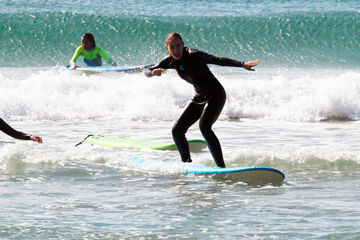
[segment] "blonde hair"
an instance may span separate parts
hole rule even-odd
[[[165,46],[168,46],[169,42],[173,39],[176,38],[180,40],[182,41],[180,42],[183,42],[182,38],[180,34],[176,32],[171,32],[173,33],[169,33],[166,38],[165,41]]]

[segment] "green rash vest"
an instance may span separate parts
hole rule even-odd
[[[105,59],[109,64],[113,64],[114,63],[112,60],[100,47],[96,46],[97,47],[90,49],[92,50],[85,50],[81,44],[76,50],[70,62],[71,66],[73,66],[80,55],[82,55],[83,58],[87,60],[91,60],[96,59],[98,55],[99,55]]]

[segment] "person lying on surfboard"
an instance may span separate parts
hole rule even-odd
[[[214,64],[223,66],[242,67],[250,71],[254,71],[253,67],[259,64],[259,60],[244,62],[237,61],[227,58],[213,56],[198,50],[185,47],[181,35],[175,32],[167,35],[165,42],[165,47],[170,56],[165,57],[162,61],[146,70],[145,75],[149,77],[156,75],[159,76],[167,69],[175,69],[180,77],[194,86],[196,94],[187,106],[182,114],[173,127],[172,132],[173,138],[183,162],[192,162],[190,156],[189,147],[185,135],[189,127],[199,120],[199,128],[208,145],[210,151],[217,166],[221,168],[225,168],[220,142],[212,130],[212,126],[220,115],[226,100],[226,94],[223,87],[208,68],[207,64]]]
[[[0,130],[12,137],[21,140],[31,140],[40,143],[42,143],[42,138],[37,136],[35,136],[23,133],[24,132],[17,131],[11,127],[1,118],[0,119]]]
[[[79,56],[81,55],[83,58],[84,63],[88,66],[102,66],[102,58],[103,58],[110,64],[114,66],[118,66],[117,65],[100,47],[96,46],[95,40],[93,34],[89,33],[84,33],[81,40],[81,44],[76,50],[71,60],[70,61],[70,67],[74,70],[79,66],[75,64],[75,63]]]

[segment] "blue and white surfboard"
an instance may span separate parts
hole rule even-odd
[[[206,175],[212,175],[216,179],[221,179],[237,181],[246,183],[251,184],[267,184],[278,185],[282,184],[285,178],[285,174],[279,170],[275,169],[275,168],[255,166],[251,167],[238,167],[224,168],[210,167],[198,164],[192,163],[187,163],[181,164],[180,168],[178,164],[167,164],[160,161],[148,160],[143,158],[135,157],[130,157],[130,160],[138,165],[149,164],[153,166],[152,170],[168,173],[169,172],[173,172],[181,174]]]
[[[89,72],[95,72],[93,73],[100,72],[135,72],[143,70],[152,66],[153,66],[153,64],[149,64],[147,65],[129,66],[84,66],[78,67],[74,70],[76,71]]]

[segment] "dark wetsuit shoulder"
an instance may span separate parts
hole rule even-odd
[[[17,131],[8,125],[4,120],[0,118],[0,130],[12,137],[17,139],[24,140],[31,140],[31,136],[22,132],[18,131]]]
[[[207,100],[211,95],[217,94],[224,91],[223,87],[212,73],[207,65],[210,64],[214,64],[224,66],[243,67],[243,62],[236,61],[231,59],[219,57],[214,56],[198,50],[184,47],[184,51],[182,56],[180,60],[175,61],[172,57],[169,56],[165,58],[158,64],[150,68],[146,74],[147,76],[151,76],[151,71],[157,68],[171,69],[175,69],[181,78],[194,86],[196,93],[196,95],[193,100],[197,102],[203,102]]]

